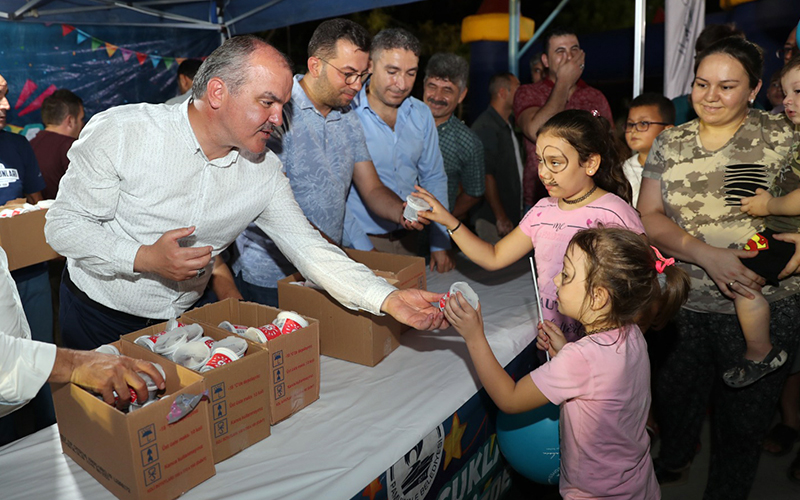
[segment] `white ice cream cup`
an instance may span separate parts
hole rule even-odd
[[[185,332],[187,335],[187,341],[191,342],[199,338],[203,335],[204,331],[201,325],[197,324],[187,324],[189,325],[181,326],[169,332],[171,333],[177,331]]]
[[[120,354],[119,350],[114,346],[110,344],[104,344],[106,345],[102,345],[95,349],[95,352],[103,353],[108,354],[119,356]]]
[[[216,341],[213,337],[204,336],[200,338],[193,341],[194,343],[199,342],[203,343],[211,350],[213,350],[214,344],[215,346]]]
[[[281,335],[280,328],[274,324],[268,324],[257,328],[249,327],[242,336],[256,343],[264,343]]]
[[[235,336],[230,336],[216,342],[215,344],[214,351],[218,348],[225,348],[230,350],[236,354],[237,359],[244,356],[248,346],[247,342],[244,338]]]
[[[134,341],[134,343],[151,351],[154,352],[155,345],[159,337],[163,336],[167,332],[163,331],[152,335],[147,335],[139,337]]]
[[[247,326],[233,324],[227,321],[223,321],[217,326],[222,329],[239,335],[243,335],[248,328]]]
[[[216,346],[210,358],[200,370],[200,374],[215,368],[231,363],[239,359],[238,355],[228,348]]]
[[[444,310],[446,304],[451,295],[455,295],[457,292],[461,292],[463,296],[472,307],[473,309],[477,309],[479,302],[478,296],[470,286],[465,282],[454,282],[451,286],[449,291],[439,300],[439,309]]]
[[[180,328],[179,328],[166,333],[158,338],[153,348],[154,352],[170,359],[172,359],[172,354],[183,344],[187,343],[188,339],[187,332]]]
[[[404,209],[404,218],[415,223],[418,219],[417,212],[422,211],[427,211],[432,209],[431,205],[422,199],[409,194],[406,199],[407,203]]]
[[[173,353],[172,358],[174,362],[192,370],[199,371],[211,357],[213,352],[206,343],[197,341],[198,342],[189,342],[182,345]]]
[[[273,322],[280,330],[281,334],[288,334],[294,331],[307,327],[309,324],[304,318],[294,311],[284,311],[279,313],[277,317]]]

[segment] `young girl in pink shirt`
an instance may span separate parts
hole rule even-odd
[[[594,228],[578,232],[572,239],[563,260],[563,271],[555,277],[559,312],[578,321],[585,329],[586,335],[577,341],[568,343],[562,332],[549,320],[539,326],[538,347],[549,352],[552,359],[515,383],[496,359],[486,339],[479,305],[477,311],[458,293],[447,301],[444,312],[447,319],[465,340],[483,386],[499,409],[507,413],[525,412],[551,402],[560,406],[561,467],[560,474],[560,493],[565,500],[590,498],[651,500],[661,498],[650,454],[650,440],[645,429],[650,403],[650,370],[646,343],[637,324],[645,316],[657,326],[663,325],[685,303],[689,288],[688,274],[673,265],[674,259],[665,259],[639,235],[628,230],[615,228]]]
[[[554,278],[561,270],[561,263],[570,239],[578,231],[599,224],[628,228],[638,233],[645,233],[638,214],[630,205],[631,188],[623,173],[620,157],[611,143],[607,125],[587,111],[569,110],[554,115],[541,129],[536,140],[536,149],[539,160],[539,176],[550,196],[539,201],[527,214],[515,229],[495,245],[485,242],[467,229],[428,192],[418,186],[416,195],[429,203],[434,210],[417,212],[420,219],[433,221],[444,225],[459,248],[471,260],[487,270],[501,269],[515,262],[535,249],[535,260],[542,301],[544,319],[554,322],[570,341],[577,340],[582,334],[580,323],[557,312]]]

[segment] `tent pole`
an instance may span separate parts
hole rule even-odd
[[[636,0],[635,7],[634,38],[634,59],[633,64],[634,68],[633,81],[633,96],[634,98],[641,94],[643,90],[644,70],[644,53],[645,39],[646,21],[644,13],[645,9],[645,0]]]
[[[520,0],[509,0],[509,26],[508,49],[508,59],[509,71],[517,77],[519,72],[518,67],[519,60],[518,55],[521,8]]]

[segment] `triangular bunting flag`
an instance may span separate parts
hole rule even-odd
[[[76,29],[77,33],[77,43],[80,44],[82,43],[87,39],[91,36],[81,30],[80,29]]]
[[[122,48],[121,49],[123,60],[127,62],[133,53],[134,52],[128,49]]]
[[[137,59],[140,65],[144,64],[144,63],[147,59],[147,55],[143,53],[139,52],[136,52]]]
[[[28,79],[24,84],[14,108],[17,109],[34,93],[37,88],[37,84],[35,84],[32,80]]]
[[[105,46],[106,50],[110,59],[114,54],[118,48],[118,47],[114,45],[107,42],[106,41]]]
[[[170,69],[172,65],[175,61],[175,58],[169,57],[164,57],[163,60],[165,65],[167,69]]]
[[[62,24],[62,36],[65,36],[75,30],[73,26],[65,24]]]
[[[18,114],[19,117],[23,116],[27,114],[40,108],[44,99],[54,93],[57,89],[56,85],[51,85],[25,108],[20,112]]]
[[[91,40],[92,50],[95,50],[99,48],[104,42],[100,40],[93,37],[92,38]]]
[[[150,55],[151,61],[153,65],[154,68],[158,66],[162,59],[162,57],[157,55]]]
[[[182,64],[187,58],[177,57],[176,56],[175,61],[178,65]]]

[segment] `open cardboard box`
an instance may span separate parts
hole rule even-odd
[[[321,354],[373,367],[399,346],[399,335],[410,328],[387,315],[375,316],[363,311],[353,311],[342,306],[325,291],[310,287],[291,284],[303,280],[302,274],[296,273],[277,282],[281,310],[291,310],[319,319]],[[413,288],[426,289],[426,277],[425,262],[423,258],[376,252],[367,252],[349,249],[345,252],[354,260],[367,266],[377,275],[384,278],[399,289]]]
[[[0,218],[0,245],[8,256],[9,270],[14,270],[58,258],[60,256],[46,243],[44,231],[46,208],[10,217]],[[0,207],[1,209],[22,207],[26,201],[25,199],[15,199]]]
[[[175,364],[163,362],[161,357],[135,345],[117,340],[114,344],[123,355],[159,363],[165,371],[167,388],[164,396],[156,402],[130,413],[123,413],[84,389],[72,384],[52,384],[54,400],[63,452],[70,457],[119,499],[137,499],[168,500],[176,498],[215,474],[209,427],[209,404],[204,400],[188,415],[173,424],[168,424],[167,419],[176,396],[180,394],[197,395],[205,390],[204,380],[200,375]]]
[[[205,379],[205,386],[208,390],[210,402],[208,420],[211,437],[214,463],[218,463],[263,439],[270,435],[270,405],[268,397],[269,390],[268,353],[248,340],[248,348],[244,357],[229,364],[201,373],[190,371]],[[158,334],[166,329],[166,323],[162,323],[122,336],[122,341],[132,343],[141,336]],[[231,335],[231,333],[209,325],[203,324],[204,335],[220,340]],[[153,353],[162,365],[175,364],[167,358]],[[181,317],[179,321],[185,324],[198,323],[194,319]]]
[[[319,340],[320,324],[315,318],[304,315],[310,326],[270,340],[264,344],[255,344],[269,352],[269,361],[265,364],[269,370],[270,400],[272,421],[273,425],[290,416],[318,399],[320,389]],[[259,327],[271,323],[281,310],[254,303],[228,299],[188,311],[182,317],[207,325],[216,326],[223,321],[250,327]]]

